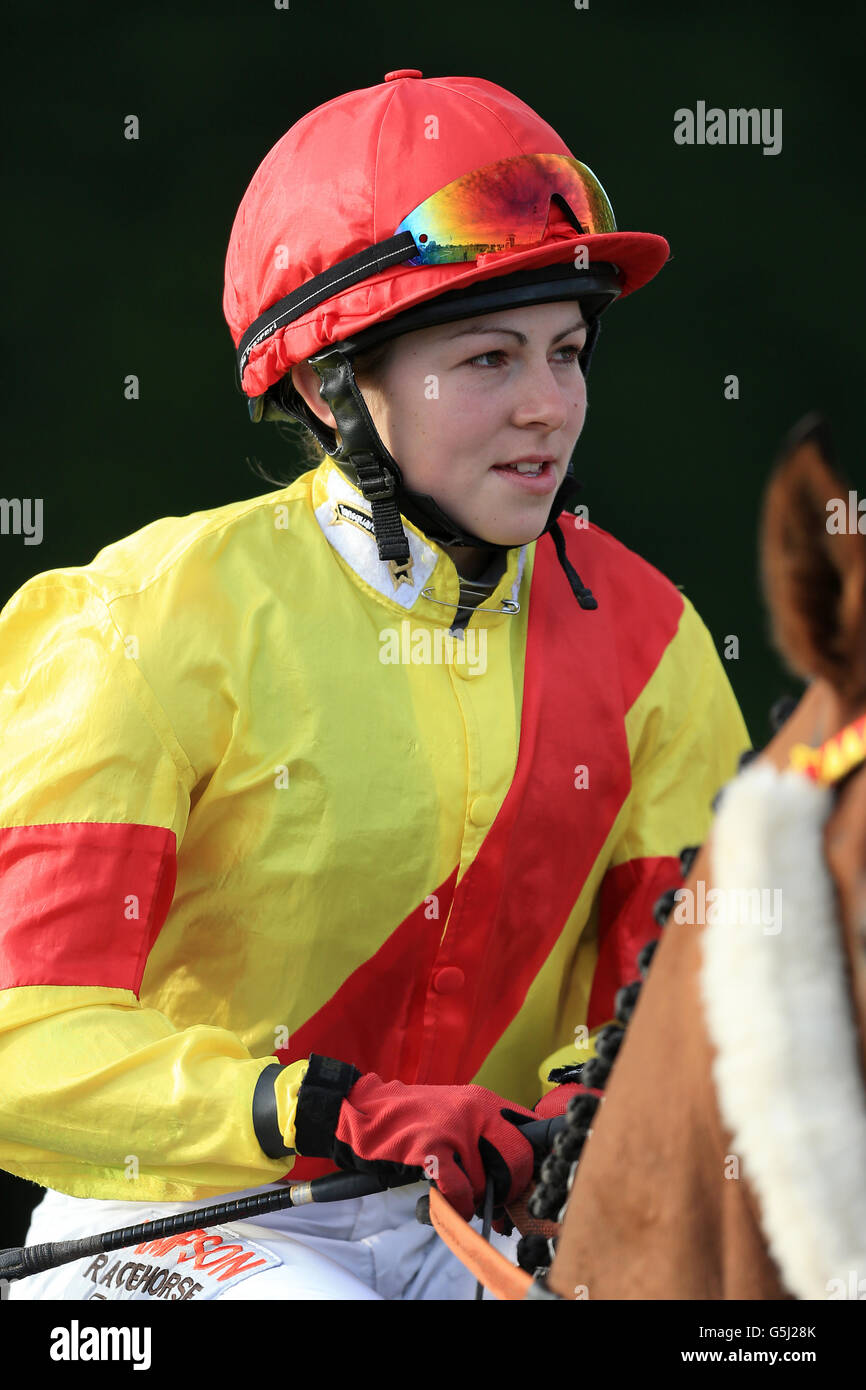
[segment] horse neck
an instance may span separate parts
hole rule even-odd
[[[861,1071],[866,1085],[866,768],[864,764],[840,786],[836,803],[826,823],[824,835],[825,859],[837,893],[840,932],[851,983],[852,1000],[858,1036]],[[760,755],[782,772],[788,767],[792,748],[801,743],[817,748],[863,714],[862,702],[847,700],[825,680],[816,679],[808,687],[794,712]]]

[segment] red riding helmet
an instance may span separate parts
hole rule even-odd
[[[226,258],[223,308],[237,352],[239,376],[254,419],[300,418],[370,502],[380,559],[409,556],[399,512],[441,543],[491,545],[465,531],[429,497],[412,492],[375,429],[352,373],[355,354],[400,333],[513,305],[578,298],[591,331],[580,359],[585,374],[598,329],[598,316],[615,298],[626,296],[652,279],[670,255],[667,240],[655,234],[617,231],[608,197],[592,171],[575,158],[556,132],[521,100],[493,82],[471,77],[424,78],[416,69],[388,73],[383,83],[339,96],[305,115],[279,140],[257,169],[235,216]],[[341,441],[309,409],[290,382],[291,367],[308,358],[322,379],[321,393],[336,417]],[[575,486],[570,465],[544,530],[551,529]],[[571,571],[556,531],[552,533],[567,572]]]

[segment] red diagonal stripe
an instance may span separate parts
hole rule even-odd
[[[451,905],[457,874],[457,868],[435,892],[439,916],[429,919],[423,900],[386,940],[378,951],[347,978],[333,996],[292,1036],[286,1049],[275,1054],[285,1064],[314,1052],[352,1063],[363,1072],[373,1071],[387,1079],[415,1080],[421,1044],[421,1023],[425,999],[444,924]],[[291,1173],[291,1181],[307,1181],[335,1170],[334,1165],[324,1160],[297,1158]]]
[[[379,950],[348,977],[336,992],[293,1036],[285,1052],[276,1054],[285,1062],[307,1056],[313,1051],[352,1063],[362,1071],[375,1070],[389,1079],[396,1077],[414,1078],[420,1047],[418,1023],[444,924],[451,903],[457,872],[456,868],[436,892],[439,917],[427,918],[424,901],[420,904],[385,941]]]
[[[441,920],[432,934],[419,907],[399,926],[378,953],[352,973],[328,1003],[296,1033],[281,1060],[287,1062],[315,1050],[404,1082],[469,1083],[519,1010],[531,984],[561,932],[631,784],[624,718],[676,631],[684,601],[673,586],[643,561],[594,528],[577,532],[566,518],[563,525],[569,556],[599,600],[599,611],[586,612],[572,598],[551,541],[538,545],[532,579],[519,753],[513,782],[493,826],[457,888],[444,942],[440,948]],[[464,986],[451,993],[438,993],[433,982],[445,966],[463,972]],[[297,1159],[291,1178],[301,1180],[332,1170],[324,1161]],[[589,768],[589,788],[575,788],[575,767]]]
[[[587,1026],[591,1029],[614,1018],[615,993],[622,986],[640,978],[636,958],[646,942],[659,937],[661,930],[654,921],[651,911],[655,902],[670,887],[681,887],[683,882],[677,856],[659,856],[630,860],[608,870],[603,884],[599,909],[598,956],[588,1008]]]
[[[562,604],[561,586],[568,585],[552,544],[538,545],[531,591],[519,757],[512,785],[494,824],[460,884],[440,960],[463,969],[468,987],[457,995],[429,995],[420,1081],[470,1080],[518,1012],[533,981],[563,929],[632,783],[624,717],[675,633],[684,602],[676,589],[638,558],[598,531],[578,531],[566,521],[564,528],[568,555],[600,602],[598,611],[583,611],[575,600]],[[589,787],[576,789],[574,769],[588,768]],[[602,548],[613,545],[615,554],[604,557]]]

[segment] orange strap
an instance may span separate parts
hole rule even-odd
[[[515,1266],[489,1243],[455,1211],[437,1189],[430,1186],[430,1215],[432,1223],[439,1236],[463,1264],[497,1299],[509,1301],[524,1300],[532,1280],[529,1273]]]

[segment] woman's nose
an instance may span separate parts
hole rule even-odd
[[[539,422],[551,429],[563,428],[573,410],[585,408],[586,395],[584,379],[578,371],[579,383],[570,375],[567,386],[546,361],[528,366],[517,387],[517,396],[513,413],[514,422],[522,425]]]

